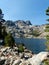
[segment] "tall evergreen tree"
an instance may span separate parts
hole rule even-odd
[[[0,10],[0,39],[3,39],[4,38],[6,33],[5,26],[2,25],[2,22],[6,21],[3,19],[3,14],[1,8]]]
[[[0,19],[2,19],[4,14],[3,15],[1,8],[0,10]]]
[[[45,21],[47,21],[46,28],[46,30],[44,31],[48,32],[48,34],[46,36],[47,41],[46,45],[47,47],[47,51],[49,51],[49,23],[49,18]],[[49,6],[46,10],[46,15],[49,16]]]
[[[2,39],[2,23],[0,21],[0,39]]]
[[[3,40],[7,34],[6,29],[6,27],[4,26],[2,26],[2,34]]]

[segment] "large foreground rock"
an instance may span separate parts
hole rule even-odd
[[[39,54],[35,55],[31,58],[27,60],[26,61],[21,63],[20,65],[26,65],[24,64],[28,65],[40,65],[43,60],[47,59],[48,52],[40,52]],[[28,63],[29,63],[30,64],[28,64]]]

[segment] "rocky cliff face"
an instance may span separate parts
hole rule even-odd
[[[41,35],[38,37],[42,37],[43,36],[44,37],[42,34],[44,34],[45,25],[40,25],[34,26],[36,25],[33,26],[30,21],[25,21],[21,20],[13,21],[9,20],[5,21],[4,19],[0,20],[0,22],[2,22],[5,27],[6,25],[6,28],[7,32],[11,32],[14,36],[18,37],[22,37],[20,36],[30,38],[35,36],[31,33],[35,30],[36,31],[38,31],[37,34],[38,32],[41,33]]]
[[[27,21],[26,22],[27,25],[32,25],[30,21],[29,20]]]

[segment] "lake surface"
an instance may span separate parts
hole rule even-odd
[[[36,39],[30,38],[32,39],[26,38],[15,38],[16,43],[24,43],[27,49],[31,50],[33,53],[38,53],[42,51],[45,51],[46,47],[45,42],[46,44],[46,40],[44,39]]]

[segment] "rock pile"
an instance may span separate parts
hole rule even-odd
[[[25,48],[24,52],[18,52],[18,47],[17,46],[12,48],[8,47],[0,46],[0,65],[18,65],[25,61],[26,60],[32,57],[33,56],[32,52],[26,49]]]

